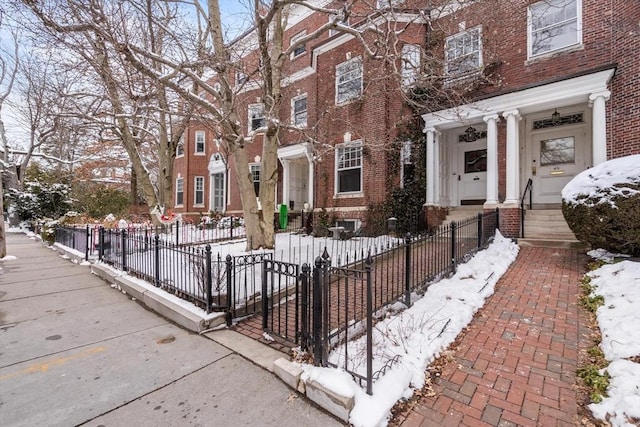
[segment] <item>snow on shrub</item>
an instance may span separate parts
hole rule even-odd
[[[593,247],[640,257],[640,155],[633,155],[607,161],[580,173],[566,185],[562,191],[562,208],[564,216],[569,226],[578,239],[587,243]]]

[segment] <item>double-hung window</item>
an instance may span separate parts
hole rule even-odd
[[[378,9],[383,9],[397,6],[404,2],[404,0],[377,0],[377,1],[376,5]]]
[[[402,87],[407,88],[411,86],[416,82],[420,68],[420,47],[417,45],[408,44],[403,46],[402,51],[402,63],[401,67],[402,79]]]
[[[176,147],[176,158],[185,156],[184,155],[184,136],[183,134],[180,138]]]
[[[302,55],[306,52],[306,46],[305,44],[301,44],[297,46],[296,46],[292,52],[291,53],[291,59],[297,58],[298,57]],[[307,35],[306,31],[302,31],[291,38],[290,43],[292,46],[298,43],[298,41]]]
[[[196,176],[194,180],[194,206],[199,207],[204,206],[204,176]]]
[[[294,126],[299,127],[307,127],[307,95],[305,94],[293,98],[291,101],[291,108],[292,114],[291,121]]]
[[[568,47],[581,44],[582,38],[581,0],[543,0],[529,6],[528,13],[528,54],[529,58],[559,50]]]
[[[481,27],[477,27],[464,31],[447,38],[445,42],[445,70],[447,75],[454,78],[464,76],[480,69],[483,63],[482,54]]]
[[[198,155],[204,155],[205,153],[205,131],[195,131],[195,154]]]
[[[363,149],[361,140],[339,145],[336,150],[336,186],[335,190],[336,194],[355,193],[362,191],[362,169]]]
[[[249,132],[255,131],[258,129],[265,127],[266,124],[264,111],[265,109],[264,104],[260,103],[261,104],[253,104],[249,105],[248,110]]]
[[[259,196],[260,182],[260,172],[261,168],[259,163],[254,163],[256,164],[250,164],[250,172],[252,176],[253,183],[256,196],[257,197]]]
[[[363,89],[363,63],[361,57],[356,57],[340,64],[336,66],[336,104],[342,104],[361,96]]]
[[[175,205],[178,206],[182,206],[184,203],[184,180],[181,176],[176,179],[176,200]]]

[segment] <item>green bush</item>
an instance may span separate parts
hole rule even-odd
[[[562,211],[569,226],[578,239],[589,244],[594,248],[601,248],[616,253],[621,253],[640,257],[640,154],[605,162],[576,176],[563,190]]]

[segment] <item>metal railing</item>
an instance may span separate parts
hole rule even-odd
[[[520,233],[520,237],[523,238],[525,237],[524,218],[525,220],[525,209],[524,207],[527,194],[529,195],[529,202],[528,206],[530,211],[532,207],[532,187],[533,183],[531,178],[529,178],[525,187],[523,194],[521,198],[520,207],[520,212],[521,216],[520,221],[521,228]]]

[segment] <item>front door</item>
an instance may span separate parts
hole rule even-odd
[[[532,143],[530,147],[530,175],[532,179],[532,195],[534,204],[561,204],[561,192],[564,186],[577,174],[587,168],[590,160],[589,151],[586,146],[585,126],[570,126],[538,132],[532,135]]]
[[[458,184],[458,197],[461,204],[470,204],[483,202],[486,198],[487,162],[487,150],[486,139],[485,138],[470,142],[458,142],[458,170],[457,174]]]
[[[292,209],[301,210],[305,202],[308,202],[307,197],[308,163],[305,157],[304,159],[300,159],[292,160],[290,164],[290,205],[292,201],[294,206],[290,206]]]

